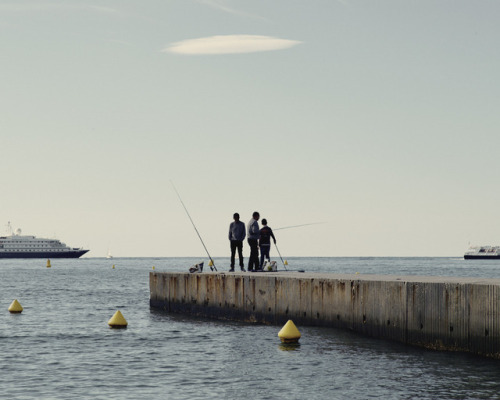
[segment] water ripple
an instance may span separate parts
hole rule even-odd
[[[247,398],[252,399],[369,399],[485,399],[498,398],[500,365],[497,361],[462,354],[434,352],[327,328],[300,327],[303,336],[299,347],[288,348],[281,345],[277,337],[279,327],[215,321],[161,313],[149,308],[148,274],[152,259],[113,259],[118,268],[112,271],[109,260],[99,259],[53,261],[50,272],[40,260],[1,260],[0,298],[5,310],[16,297],[26,310],[20,315],[0,314],[0,397],[7,399],[165,399]],[[477,263],[474,270],[460,259],[346,259],[289,259],[289,264],[320,272],[347,272],[500,277],[498,265]],[[191,265],[191,259],[154,259],[156,269],[184,270],[179,265]],[[127,330],[112,330],[107,325],[107,321],[118,308],[129,322]]]

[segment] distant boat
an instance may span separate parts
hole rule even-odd
[[[38,238],[34,236],[21,235],[21,229],[17,229],[14,234],[9,221],[8,226],[8,231],[10,231],[10,235],[0,237],[0,259],[3,258],[78,258],[89,251],[82,248],[72,248],[63,243],[59,240],[55,239]]]
[[[464,255],[464,259],[500,259],[500,246],[479,246],[475,247],[471,247],[468,251],[466,251]]]
[[[113,257],[111,254],[110,250],[108,248],[108,252],[106,258],[108,259],[112,259]]]

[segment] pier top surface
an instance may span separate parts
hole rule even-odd
[[[268,278],[272,277],[298,279],[335,280],[356,281],[373,281],[396,282],[400,281],[410,283],[436,283],[459,284],[500,285],[500,279],[496,278],[455,277],[443,276],[430,276],[408,275],[393,275],[371,274],[355,274],[325,273],[289,271],[269,272],[245,272],[209,271],[201,273],[197,273],[166,271],[155,271],[150,274],[170,274],[177,275],[181,274],[190,275],[216,275],[252,277],[264,277]]]

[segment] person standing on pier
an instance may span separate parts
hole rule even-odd
[[[270,252],[271,242],[271,237],[276,245],[276,240],[271,228],[267,226],[267,220],[262,218],[262,223],[263,227],[260,230],[260,238],[259,242],[260,252],[260,269],[263,271],[264,259],[270,260]]]
[[[236,249],[238,250],[239,262],[240,267],[242,272],[245,272],[243,261],[243,254],[242,250],[243,246],[243,241],[246,235],[244,223],[240,221],[240,217],[238,213],[235,213],[233,216],[234,222],[231,223],[229,227],[229,236],[231,252],[231,263],[229,272],[234,272],[235,261],[235,257]]]
[[[258,223],[260,216],[259,212],[254,212],[252,218],[247,225],[247,240],[250,247],[250,254],[248,266],[248,271],[255,271],[259,270],[259,258],[258,241],[260,237],[260,231]]]

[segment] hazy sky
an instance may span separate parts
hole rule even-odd
[[[173,180],[212,256],[229,256],[228,227],[234,212],[239,212],[245,224],[257,209],[273,228],[316,222],[327,223],[275,232],[283,256],[462,256],[469,244],[500,244],[500,224],[496,215],[500,199],[500,167],[500,1],[275,0],[13,1],[0,1],[0,232],[8,221],[28,235],[57,237],[72,246],[91,248],[88,256],[105,256],[109,247],[114,256],[201,256],[205,253],[169,181]]]

